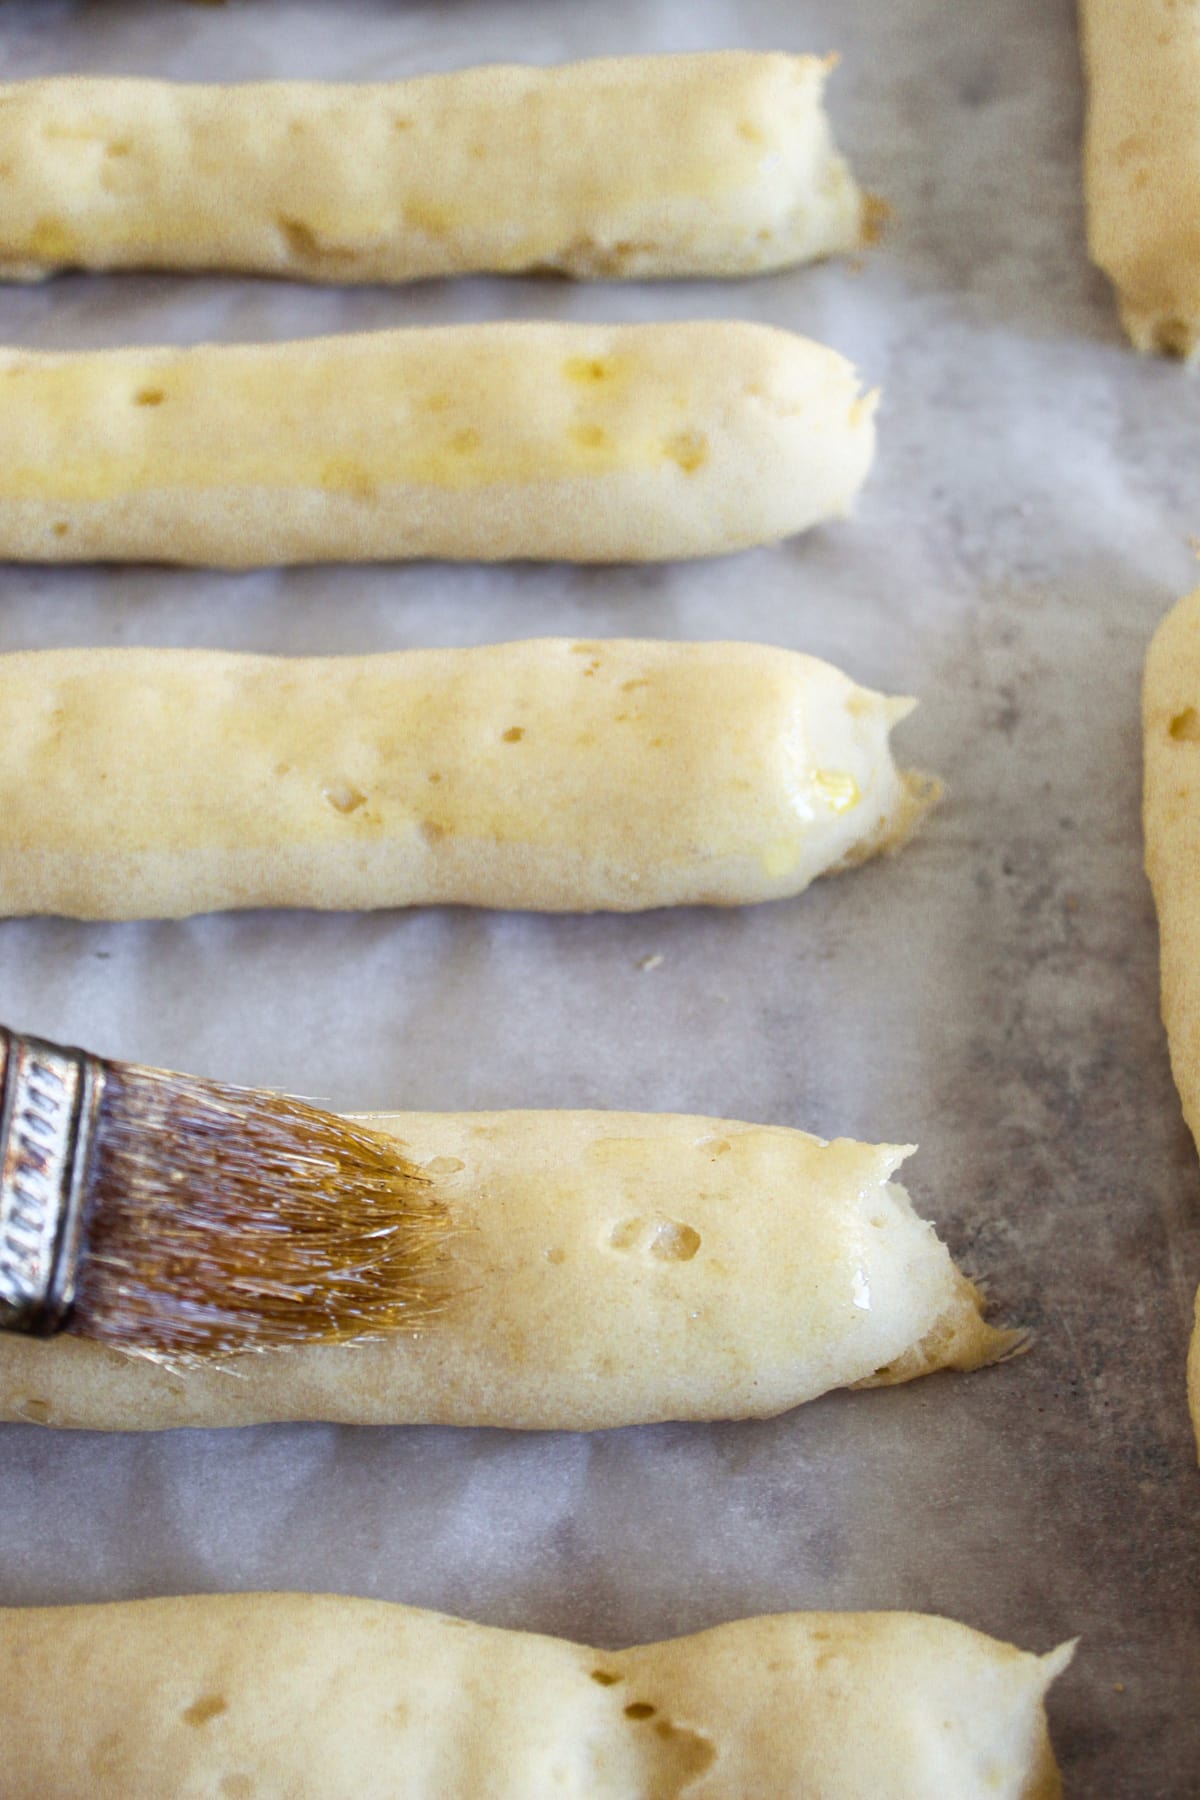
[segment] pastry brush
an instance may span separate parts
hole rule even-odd
[[[301,1343],[344,1341],[414,1327],[438,1309],[436,1276],[452,1227],[427,1178],[390,1139],[291,1098],[100,1058],[0,1028],[0,1328],[46,1336],[65,1330],[132,1353],[183,1360]]]

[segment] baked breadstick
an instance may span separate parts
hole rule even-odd
[[[429,1423],[582,1430],[666,1420],[771,1416],[840,1386],[900,1383],[945,1367],[972,1370],[1013,1351],[1019,1339],[982,1321],[978,1294],[891,1178],[909,1149],[819,1140],[799,1131],[691,1117],[593,1112],[370,1115],[435,1179],[439,1196],[464,1228],[447,1281],[448,1305],[427,1331],[354,1344],[265,1350],[216,1364],[183,1367],[120,1354],[83,1338],[31,1339],[0,1333],[0,1417],[62,1426],[124,1430],[310,1419],[367,1424]]]
[[[821,98],[831,63],[811,56],[734,52],[595,60],[558,68],[499,66],[369,85],[287,81],[215,87],[133,79],[52,78],[0,86],[0,278],[31,279],[63,267],[227,269],[337,282],[394,282],[484,271],[552,270],[583,278],[746,275],[853,249],[864,241],[864,200],[833,143]]]
[[[1200,13],[1173,0],[1081,0],[1080,12],[1089,88],[1085,159],[1091,257],[1115,282],[1124,326],[1136,348],[1192,357],[1200,333]]]
[[[738,904],[795,895],[821,872],[846,866],[902,841],[929,798],[930,784],[895,769],[887,732],[912,706],[862,689],[829,665],[796,653],[747,644],[537,640],[490,646],[325,659],[274,658],[188,650],[69,650],[0,655],[0,913],[132,919],[271,905],[355,910],[442,902],[544,911],[637,910],[677,904]]]
[[[1148,653],[1144,687],[1144,827],[1147,871],[1154,894],[1160,931],[1161,999],[1173,1071],[1188,1125],[1200,1145],[1200,897],[1195,880],[1200,860],[1200,593],[1199,589],[1176,606],[1158,628]],[[1192,1420],[1200,1447],[1200,1294],[1188,1368]]]
[[[5,1746],[6,1800],[152,1800],[213,1794],[273,1800],[639,1800],[867,1800],[1056,1800],[1062,1792],[1043,1714],[1046,1689],[1071,1660],[1071,1644],[1038,1658],[945,1619],[904,1613],[796,1613],[748,1619],[666,1642],[611,1652],[378,1601],[297,1594],[240,1594],[0,1611],[0,1740]],[[63,1710],[64,1675],[75,1704]]]
[[[404,330],[274,345],[133,349],[66,355],[0,351],[0,558],[38,561],[145,560],[244,567],[311,561],[430,557],[492,561],[525,558],[605,562],[702,556],[778,539],[848,510],[874,455],[873,398],[860,396],[857,375],[843,357],[790,333],[757,325],[703,322],[627,327],[511,324]]]

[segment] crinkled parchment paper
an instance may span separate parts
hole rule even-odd
[[[884,391],[879,462],[854,523],[708,566],[638,569],[323,568],[237,576],[141,569],[0,570],[0,645],[195,644],[290,652],[357,651],[555,633],[754,638],[811,650],[923,705],[900,739],[908,760],[942,773],[951,795],[910,850],[787,904],[741,912],[559,919],[434,912],[356,917],[262,914],[140,926],[0,924],[0,1017],[107,1053],[289,1088],[347,1107],[643,1106],[707,1112],[921,1144],[910,1187],[1006,1318],[1036,1328],[1033,1355],[975,1378],[939,1377],[904,1391],[836,1396],[771,1423],[652,1428],[589,1437],[307,1427],[106,1439],[9,1426],[0,1437],[0,1601],[36,1603],[212,1589],[324,1588],[417,1603],[612,1645],[686,1631],[763,1609],[894,1606],[941,1611],[1037,1650],[1079,1633],[1083,1649],[1051,1705],[1070,1794],[1114,1800],[1183,1800],[1200,1781],[1200,1486],[1182,1393],[1187,1314],[1200,1267],[1200,1178],[1172,1088],[1157,1014],[1155,925],[1140,868],[1138,683],[1144,646],[1160,613],[1193,582],[1200,389],[1177,368],[1137,361],[1120,341],[1108,292],[1085,262],[1078,152],[1082,90],[1069,0],[808,0],[429,0],[241,0],[225,6],[1,0],[0,77],[84,70],[230,79],[285,74],[380,78],[486,60],[742,45],[844,52],[830,100],[843,147],[895,210],[885,242],[865,259],[741,285],[576,288],[536,279],[344,292],[249,281],[78,277],[0,293],[0,340],[38,347],[281,337],[350,328],[515,315],[610,319],[740,315],[801,329],[846,351]]]

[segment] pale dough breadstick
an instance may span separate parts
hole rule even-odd
[[[946,1619],[905,1613],[791,1613],[742,1620],[691,1636],[612,1652],[383,1602],[297,1594],[242,1594],[0,1611],[0,1728],[7,1800],[239,1800],[756,1800],[1056,1800],[1062,1791],[1043,1713],[1046,1690],[1072,1659],[1072,1645],[1038,1658]]]
[[[0,278],[33,278],[62,267],[228,269],[338,282],[394,282],[483,271],[554,270],[579,277],[740,276],[853,249],[863,241],[867,207],[831,137],[821,98],[830,63],[815,57],[736,52],[595,60],[558,68],[499,66],[370,85],[297,82],[212,86],[129,79],[59,78],[0,85]]]
[[[887,732],[911,705],[864,690],[829,665],[793,652],[747,644],[535,640],[492,646],[327,659],[273,658],[189,650],[74,650],[0,656],[0,914],[54,913],[89,918],[179,917],[202,911],[274,905],[347,910],[445,902],[549,911],[636,910],[675,904],[738,904],[798,894],[820,872],[848,865],[902,840],[929,798],[930,784],[896,771]]]
[[[526,558],[601,562],[703,556],[779,539],[849,510],[874,455],[873,398],[861,396],[855,371],[841,356],[786,331],[740,322],[621,326],[520,323],[403,330],[271,345],[131,349],[62,355],[0,350],[0,558],[38,561],[145,560],[244,567],[294,562],[429,557],[491,561]]]
[[[425,1333],[353,1345],[258,1352],[218,1366],[166,1367],[69,1337],[37,1341],[0,1333],[0,1417],[95,1429],[138,1429],[320,1419],[362,1424],[433,1423],[533,1429],[593,1429],[664,1420],[771,1416],[836,1387],[904,1382],[940,1368],[974,1369],[1013,1351],[1019,1338],[983,1323],[978,1294],[891,1178],[908,1149],[822,1141],[797,1131],[685,1116],[576,1112],[370,1115],[429,1173],[464,1231],[447,1277],[448,1309]]]
[[[1200,1144],[1200,888],[1196,885],[1200,859],[1200,593],[1199,589],[1176,606],[1158,628],[1148,653],[1144,687],[1144,825],[1147,871],[1154,894],[1160,931],[1161,997],[1173,1072],[1189,1127]],[[1188,1368],[1188,1387],[1193,1422],[1200,1447],[1200,1294]]]
[[[1136,347],[1190,357],[1196,352],[1200,320],[1200,12],[1173,0],[1081,0],[1081,17],[1089,90],[1085,159],[1091,256],[1116,284],[1124,326]]]

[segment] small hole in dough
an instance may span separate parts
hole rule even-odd
[[[1200,742],[1200,719],[1195,708],[1189,707],[1173,717],[1170,723],[1169,732],[1172,741]]]
[[[339,813],[345,815],[353,813],[366,803],[366,797],[358,788],[348,781],[339,781],[323,790],[323,797],[332,808]]]
[[[635,1702],[628,1705],[624,1708],[625,1716],[634,1721],[642,1721],[647,1720],[655,1716],[657,1708],[646,1702]]]
[[[505,731],[502,735],[503,741],[507,743],[516,743],[521,741],[525,735],[523,728],[515,726]]]
[[[156,387],[145,387],[138,390],[134,397],[134,403],[139,406],[150,407],[156,407],[163,404],[166,396],[162,388]]]
[[[610,1247],[619,1251],[643,1250],[660,1261],[691,1261],[701,1248],[701,1236],[691,1225],[664,1218],[653,1219],[634,1217],[619,1222],[611,1228],[608,1239]]]
[[[672,1221],[666,1221],[658,1227],[650,1247],[651,1254],[663,1261],[690,1261],[696,1256],[701,1245],[701,1235],[688,1225]]]
[[[591,1672],[591,1679],[599,1685],[606,1687],[618,1684],[622,1678],[620,1674],[602,1669],[596,1669]]]
[[[432,1175],[447,1175],[459,1172],[465,1167],[465,1163],[460,1159],[452,1156],[437,1156],[424,1165],[425,1172]]]
[[[222,1695],[210,1694],[202,1696],[186,1709],[182,1715],[185,1722],[196,1727],[201,1727],[228,1710],[228,1703]]]

